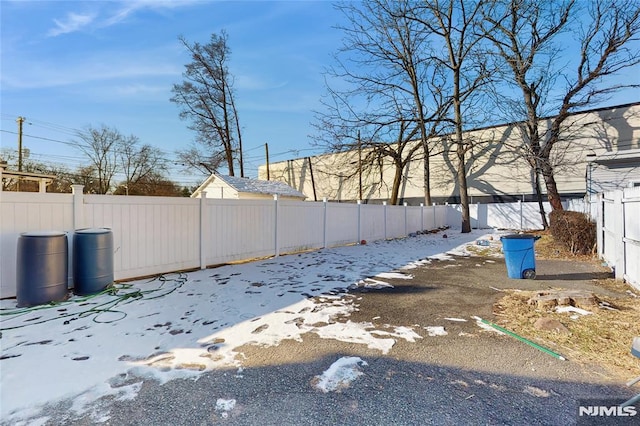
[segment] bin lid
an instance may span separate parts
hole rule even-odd
[[[511,234],[509,235],[501,236],[501,239],[537,239],[540,237],[534,236],[536,235],[524,234]]]
[[[21,236],[30,237],[45,237],[64,236],[65,234],[66,233],[59,231],[31,231],[27,232],[24,232],[20,234]]]
[[[106,228],[84,228],[86,229],[81,229],[75,230],[75,233],[86,234],[95,234],[110,233],[112,229]]]

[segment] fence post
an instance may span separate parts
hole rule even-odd
[[[605,240],[604,237],[604,208],[604,200],[603,193],[598,193],[597,196],[596,217],[597,229],[597,242],[596,240],[597,248],[597,253],[599,258],[602,258],[604,254],[604,248],[603,244]]]
[[[323,248],[327,248],[327,199],[325,196],[323,199]]]
[[[624,239],[625,231],[624,214],[623,191],[617,190],[614,194],[614,205],[613,209],[614,213],[614,225],[615,257],[614,255],[615,263],[615,279],[623,279],[626,271],[625,258],[625,244]]]
[[[523,204],[521,200],[518,200],[520,219],[520,225],[519,230],[522,231],[523,229]]]
[[[431,228],[432,230],[438,228],[438,220],[436,217],[438,210],[436,207],[436,203],[431,203],[431,207],[434,207],[430,210],[433,210],[433,228]]]
[[[199,232],[200,240],[199,244],[200,256],[200,269],[206,269],[206,256],[207,250],[206,243],[208,240],[207,236],[206,217],[206,195],[207,195],[206,191],[202,191],[200,197],[200,215]]]
[[[404,235],[405,237],[408,236],[408,206],[407,202],[405,202],[403,203],[404,209]]]
[[[357,213],[358,217],[357,224],[357,245],[358,243],[359,245],[362,240],[361,235],[361,208],[362,204],[361,200],[357,200]]]
[[[279,232],[278,226],[279,222],[279,199],[278,194],[273,194],[275,207],[274,230],[274,253],[275,257],[279,257],[279,240],[278,236]]]
[[[383,205],[384,227],[384,238],[386,241],[387,237],[387,201],[383,201]]]
[[[71,185],[73,198],[73,229],[81,229],[85,227],[84,212],[84,206],[83,185]]]
[[[425,228],[424,227],[424,203],[420,203],[421,211],[421,227],[420,231],[423,232]]]

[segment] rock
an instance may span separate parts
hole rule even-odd
[[[542,317],[537,320],[534,324],[534,328],[540,330],[552,332],[565,335],[570,333],[569,329],[557,320],[550,318]]]

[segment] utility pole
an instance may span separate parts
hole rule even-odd
[[[22,147],[23,125],[25,118],[20,115],[16,120],[18,124],[18,172],[22,172],[23,152]],[[20,182],[21,178],[19,177],[17,181],[16,189],[19,193],[20,190]]]
[[[25,117],[19,116],[16,121],[17,121],[18,125],[18,171],[22,173],[22,164],[23,160],[22,155],[22,147],[23,125],[24,120],[25,122]]]
[[[265,143],[266,159],[266,166],[267,176],[267,180],[270,180],[270,173],[269,158],[268,143]]]
[[[315,182],[312,165],[311,157],[307,157],[307,158],[309,162],[309,167],[312,185],[313,193],[314,197],[314,201],[317,201],[316,189]]]

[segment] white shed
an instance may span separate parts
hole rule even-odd
[[[252,179],[232,176],[227,176],[213,173],[195,190],[191,196],[193,198],[200,198],[204,190],[207,198],[220,199],[272,199],[274,194],[278,195],[280,199],[300,201],[304,201],[306,196],[283,182]]]

